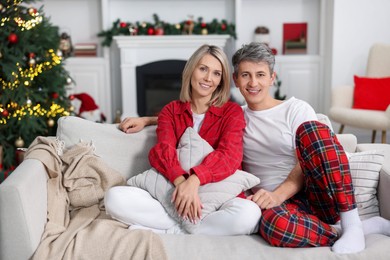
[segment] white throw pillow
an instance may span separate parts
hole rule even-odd
[[[379,173],[382,167],[384,160],[384,153],[380,151],[368,151],[353,153],[347,153],[349,161],[350,168],[358,210],[361,219],[365,219],[371,217],[379,215],[379,208],[377,196],[377,189],[379,181]]]
[[[199,197],[203,204],[202,215],[202,219],[212,212],[218,210],[222,204],[229,200],[234,198],[242,192],[247,190],[260,183],[259,178],[245,171],[237,170],[234,174],[219,182],[206,184],[199,187]],[[189,221],[184,221],[178,216],[174,206],[171,202],[171,196],[174,190],[173,184],[153,168],[150,169],[129,179],[127,185],[138,187],[146,190],[156,199],[160,202],[167,211],[169,215],[177,220],[187,232],[194,234],[200,223],[194,224]],[[197,165],[214,149],[191,128],[187,128],[180,140],[177,150],[179,160],[183,168],[187,171],[192,167]]]

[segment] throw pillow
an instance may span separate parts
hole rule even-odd
[[[355,82],[354,95],[353,108],[360,109],[380,110],[385,111],[390,104],[390,77],[380,78],[370,78],[354,76],[354,84]]]
[[[234,198],[242,192],[248,190],[261,182],[258,177],[244,171],[237,170],[234,174],[219,182],[206,184],[199,187],[199,196],[203,204],[202,215],[202,219],[212,212],[218,210],[222,204],[229,200]],[[200,223],[194,224],[187,220],[183,221],[177,214],[175,207],[171,202],[171,196],[174,190],[173,184],[153,168],[150,169],[129,179],[127,185],[138,187],[146,190],[163,205],[169,215],[181,223],[183,229],[190,233],[195,233]],[[188,170],[192,167],[197,165],[214,149],[191,128],[187,128],[180,140],[177,150],[178,157],[183,169]]]
[[[379,181],[379,177],[381,168],[384,161],[384,153],[379,151],[368,151],[353,153],[347,153],[348,158],[354,187],[355,197],[359,214],[359,216],[363,219],[379,215],[379,209],[378,200],[376,195]]]

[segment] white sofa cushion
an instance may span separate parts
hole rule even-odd
[[[199,196],[203,206],[202,213],[202,219],[212,212],[218,210],[223,203],[234,198],[242,192],[247,190],[260,183],[259,178],[244,171],[237,170],[234,174],[221,181],[213,183],[206,184],[199,187]],[[162,175],[153,168],[133,177],[128,180],[128,185],[138,187],[146,190],[156,199],[162,204],[167,211],[169,215],[177,220],[188,233],[195,233],[200,223],[194,224],[188,220],[184,221],[178,216],[174,206],[170,200],[175,186]],[[182,136],[177,149],[178,157],[183,169],[187,171],[194,166],[198,165],[213,149],[210,145],[197,134],[193,129],[189,127]]]
[[[357,206],[360,217],[364,219],[375,216],[379,216],[379,205],[378,200],[376,195],[379,181],[379,177],[381,168],[384,161],[384,155],[382,151],[371,150],[373,151],[368,151],[353,153],[347,153],[348,158],[351,172]]]

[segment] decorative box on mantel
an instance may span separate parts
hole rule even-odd
[[[185,61],[192,55],[195,50],[203,44],[210,44],[218,46],[225,50],[227,43],[231,37],[228,35],[169,35],[165,36],[117,36],[113,38],[120,50],[121,89],[122,93],[122,117],[133,116],[138,116],[137,107],[137,87],[136,70],[137,66],[141,66],[149,63],[166,60],[181,60]]]

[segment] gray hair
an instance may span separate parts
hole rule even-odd
[[[232,58],[232,62],[235,76],[238,72],[238,67],[241,62],[246,61],[257,62],[255,63],[263,62],[267,63],[271,74],[273,73],[275,62],[275,57],[271,49],[267,44],[256,42],[250,42],[252,43],[242,45],[240,49],[236,51]]]

